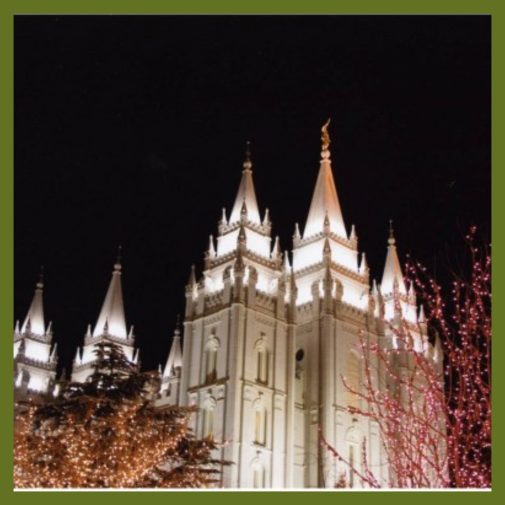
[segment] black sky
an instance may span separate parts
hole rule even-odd
[[[25,317],[40,266],[45,264],[45,318],[52,319],[63,365],[69,361],[89,322],[94,325],[108,284],[118,244],[123,244],[123,279],[127,321],[134,324],[145,369],[165,361],[176,316],[184,307],[184,287],[193,261],[200,271],[209,233],[215,233],[222,206],[231,208],[240,178],[245,140],[252,141],[255,185],[262,214],[266,205],[284,249],[290,249],[295,220],[304,225],[318,168],[320,125],[331,115],[333,169],[346,225],[356,224],[361,250],[366,251],[373,277],[381,276],[386,249],[388,218],[393,217],[400,254],[410,252],[443,277],[447,265],[455,266],[461,251],[461,237],[471,223],[480,226],[485,242],[490,238],[490,17],[479,16],[399,17],[381,16],[198,16],[119,17],[19,16],[15,17],[15,318]]]

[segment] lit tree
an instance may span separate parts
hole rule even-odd
[[[220,461],[213,459],[212,453],[217,447],[212,439],[197,440],[188,427],[188,419],[194,409],[173,406],[161,409],[154,407],[152,400],[157,388],[157,377],[149,373],[141,373],[126,358],[120,346],[107,342],[97,344],[95,349],[96,357],[94,372],[86,383],[71,383],[63,389],[58,398],[49,403],[37,404],[32,401],[19,406],[16,413],[14,452],[14,483],[17,488],[124,488],[147,487],[206,487],[218,481]]]
[[[359,342],[364,365],[364,380],[360,391],[354,390],[343,379],[346,389],[361,398],[362,408],[348,407],[349,412],[370,418],[378,425],[389,470],[388,487],[408,488],[447,487],[470,488],[491,487],[491,388],[490,377],[491,353],[491,256],[473,245],[476,229],[472,228],[466,238],[469,251],[469,274],[463,277],[454,275],[451,300],[446,303],[440,285],[427,275],[426,269],[418,263],[408,262],[407,267],[408,279],[415,287],[426,307],[427,323],[432,335],[432,345],[425,341],[421,349],[416,344],[416,331],[405,319],[384,323],[398,343],[395,347],[383,343],[369,345],[364,334],[360,335]],[[348,465],[365,486],[380,487],[385,484],[369,469],[366,456],[366,440],[363,441],[361,472],[322,438],[322,443],[340,461]],[[385,379],[383,384],[378,385],[374,378],[376,374],[371,356],[376,357]],[[401,303],[397,295],[395,302],[399,311]]]

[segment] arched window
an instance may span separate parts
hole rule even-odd
[[[361,363],[359,357],[352,350],[348,355],[346,375],[346,385],[347,383],[345,402],[345,407],[360,408],[360,398],[356,393],[361,391]]]
[[[204,382],[207,383],[215,382],[217,378],[217,355],[219,346],[219,342],[217,338],[212,334],[207,343],[205,348],[204,361],[204,369],[205,371]]]
[[[265,474],[263,466],[260,461],[255,461],[252,466],[252,487],[256,489],[260,489],[265,487]]]

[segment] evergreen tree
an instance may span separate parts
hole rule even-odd
[[[119,345],[109,342],[101,342],[96,345],[94,371],[85,383],[68,383],[57,398],[42,404],[31,401],[18,405],[16,410],[14,452],[14,483],[17,488],[122,488],[149,487],[206,487],[219,481],[220,465],[224,463],[213,458],[211,453],[218,447],[212,439],[197,440],[188,426],[188,420],[194,409],[172,406],[161,409],[154,406],[152,401],[157,393],[159,376],[151,373],[141,373],[136,366],[129,362]]]

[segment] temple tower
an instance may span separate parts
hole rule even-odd
[[[56,352],[56,344],[52,345],[53,335],[51,322],[45,327],[43,303],[43,273],[41,272],[30,307],[20,329],[18,320],[14,331],[14,373],[15,397],[20,398],[27,395],[51,393],[54,385],[57,361]]]
[[[118,258],[114,266],[110,283],[97,321],[92,332],[89,324],[85,337],[83,346],[77,349],[72,368],[72,381],[83,382],[92,374],[95,360],[94,347],[98,342],[107,341],[119,344],[122,348],[127,358],[133,363],[138,364],[138,351],[135,351],[134,342],[133,325],[127,333],[121,282],[121,263],[119,253]]]
[[[270,217],[266,209],[261,220],[253,182],[250,152],[248,145],[243,166],[242,177],[229,219],[224,208],[218,227],[217,243],[210,237],[203,273],[198,281],[193,267],[186,290],[183,361],[181,381],[181,404],[197,405],[200,409],[195,419],[196,433],[201,436],[211,435],[217,440],[225,442],[221,456],[236,463],[224,469],[222,486],[241,488],[290,487],[292,483],[293,398],[290,380],[294,375],[294,329],[289,310],[293,297],[290,268],[283,258],[278,238],[272,244]]]

